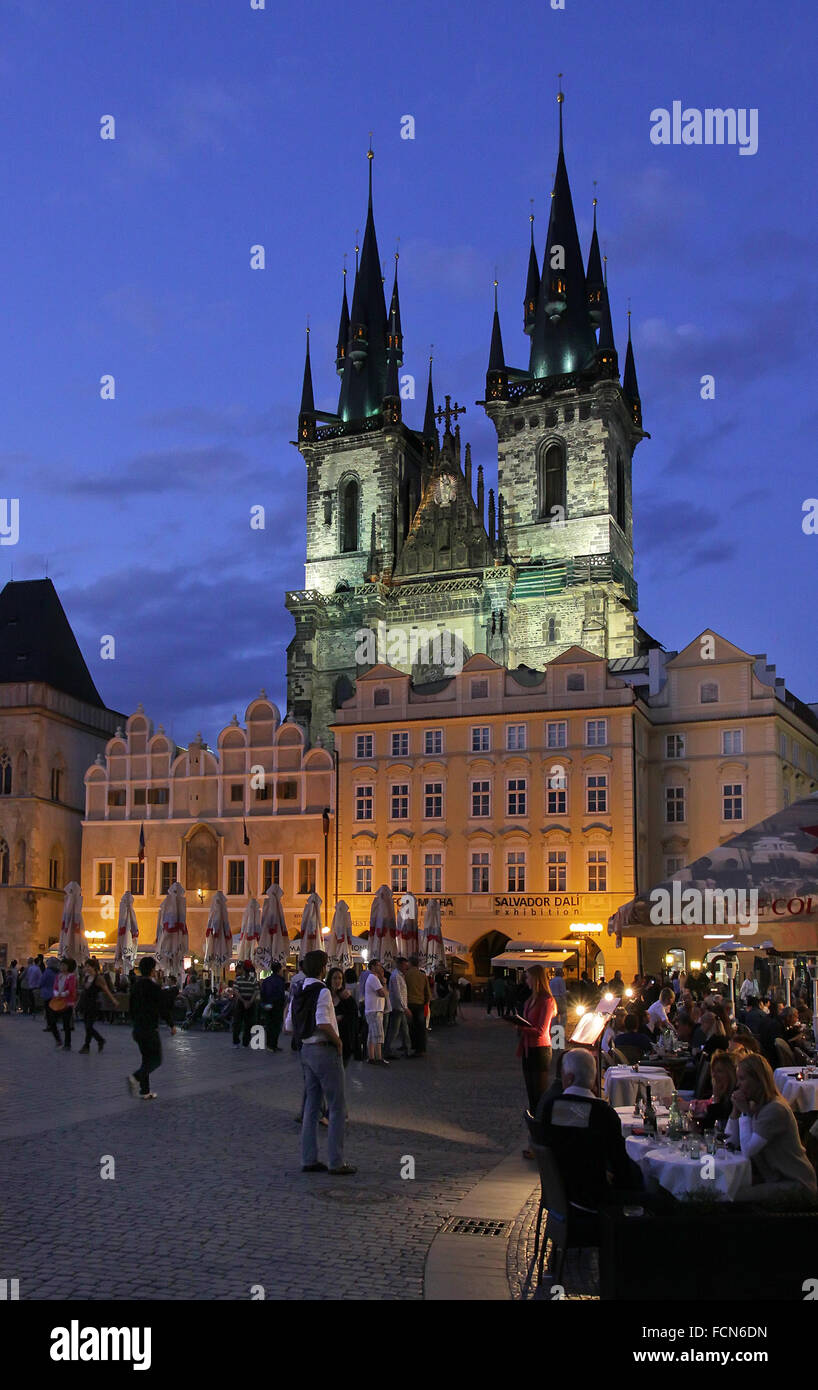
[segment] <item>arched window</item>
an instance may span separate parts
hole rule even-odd
[[[617,451],[616,468],[616,484],[615,519],[620,528],[624,531],[626,526],[625,472],[624,462],[622,456],[621,451]]]
[[[10,859],[8,842],[4,838],[0,840],[0,884],[7,885],[9,883]]]
[[[0,756],[0,795],[9,796],[12,794],[12,768],[11,759],[8,753],[4,751]]]
[[[358,525],[359,503],[359,489],[358,482],[354,479],[350,479],[343,487],[341,506],[341,551],[345,553],[358,551],[359,547]]]
[[[561,508],[564,513],[566,502],[566,471],[564,450],[558,442],[551,443],[540,457],[538,466],[539,476],[539,511],[541,518],[555,518],[555,508]]]
[[[547,643],[553,643],[558,640],[558,626],[556,621],[553,617],[548,619],[547,628]]]

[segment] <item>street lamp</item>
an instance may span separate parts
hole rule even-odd
[[[328,840],[330,824],[330,812],[327,806],[322,813],[322,825],[324,841],[324,925],[325,931],[328,927]]]

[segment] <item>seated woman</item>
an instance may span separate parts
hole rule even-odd
[[[777,1089],[771,1067],[762,1055],[748,1055],[739,1061],[737,1069],[737,1087],[733,1094],[731,1115],[726,1127],[726,1137],[752,1162],[753,1184],[738,1194],[736,1200],[775,1202],[781,1199],[802,1199],[805,1207],[818,1205],[818,1182],[800,1139],[794,1113]]]
[[[714,1052],[718,1050],[728,1050],[728,1039],[722,1019],[709,1007],[702,1012],[700,1026],[703,1034],[702,1051],[712,1058]]]
[[[717,1051],[712,1058],[710,1066],[712,1097],[703,1108],[698,1118],[704,1130],[712,1129],[720,1121],[727,1123],[732,1113],[732,1096],[737,1084],[736,1066],[731,1055],[723,1051]]]

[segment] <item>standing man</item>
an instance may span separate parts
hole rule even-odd
[[[156,1099],[156,1094],[149,1089],[149,1074],[161,1065],[162,1053],[159,1032],[159,1022],[162,1017],[170,1027],[171,1034],[175,1034],[176,1030],[172,1020],[172,1000],[151,977],[157,965],[153,957],[145,957],[139,962],[137,978],[130,992],[130,1012],[133,1024],[133,1036],[139,1047],[141,1056],[141,1064],[138,1070],[127,1078],[127,1084],[131,1095],[147,1099]]]
[[[304,1105],[301,1144],[302,1172],[327,1172],[327,1165],[318,1160],[318,1125],[323,1094],[327,1107],[329,1120],[328,1137],[329,1172],[333,1175],[353,1175],[357,1169],[344,1161],[345,1096],[341,1038],[338,1032],[331,993],[323,983],[329,959],[324,951],[307,952],[302,965],[304,982],[291,998],[285,1028],[293,1034],[293,1041],[300,1050],[304,1087]]]
[[[261,982],[259,992],[267,1049],[276,1052],[280,1051],[278,1043],[284,1017],[286,990],[281,974],[281,964],[275,961],[271,967],[271,972]]]
[[[413,1057],[426,1057],[426,1032],[425,1009],[430,1004],[431,996],[428,979],[424,972],[419,969],[419,958],[414,954],[410,959],[408,968],[404,977],[406,986],[408,1007],[411,1015],[411,1037],[414,1050]]]
[[[391,1007],[387,1030],[384,1054],[388,1060],[395,1055],[395,1047],[402,1045],[404,1053],[407,1057],[411,1056],[411,1042],[409,1028],[409,1022],[412,1016],[408,1004],[405,976],[408,966],[407,958],[399,957],[390,975],[388,988]]]
[[[251,963],[246,961],[238,965],[233,988],[235,1001],[232,1028],[233,1047],[238,1046],[240,1041],[245,1048],[249,1047],[252,1027],[255,1016],[256,1004],[260,995],[259,986]]]
[[[46,963],[42,976],[39,992],[47,1027],[42,1031],[51,1031],[48,1006],[53,994],[58,972],[58,961],[52,957]]]
[[[29,958],[28,964],[24,976],[24,1013],[34,1016],[37,1010],[38,993],[42,978],[42,970],[33,958]]]
[[[17,996],[19,972],[16,957],[11,962],[5,973],[4,989],[8,1014],[15,1015],[17,1011]]]
[[[382,1055],[382,1047],[384,1040],[384,1028],[383,1024],[387,995],[385,976],[380,961],[374,961],[370,963],[365,986],[365,1012],[368,1031],[367,1042],[368,1058],[369,1064],[388,1065]]]

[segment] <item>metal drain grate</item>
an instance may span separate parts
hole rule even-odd
[[[475,1218],[458,1218],[452,1217],[447,1220],[441,1228],[440,1234],[456,1234],[495,1237],[507,1237],[510,1233],[512,1226],[512,1222],[491,1219]]]

